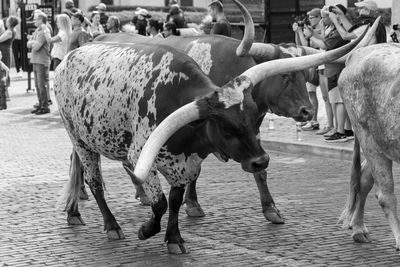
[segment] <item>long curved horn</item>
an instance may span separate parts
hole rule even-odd
[[[361,41],[354,49],[354,50],[359,48],[367,46],[371,44],[377,28],[378,27],[381,16],[379,16],[375,21],[368,31],[364,38]],[[346,60],[347,59],[349,55],[346,55],[334,61],[336,63],[340,63],[345,64]]]
[[[274,60],[265,62],[257,65],[249,69],[242,74],[243,76],[247,76],[251,81],[255,85],[265,78],[282,73],[297,71],[330,62],[350,52],[361,40],[366,34],[367,30],[353,42],[339,48],[329,51],[312,55]]]
[[[273,44],[259,43],[253,43],[248,53],[248,55],[250,55],[256,58],[260,59],[260,61],[266,61],[273,60],[278,58],[280,53],[280,45]],[[323,52],[321,50],[309,47],[297,45],[295,47],[303,52],[304,53],[299,54],[299,56],[309,55],[316,54]]]
[[[257,43],[253,43],[248,53],[248,55],[253,56],[253,57],[262,59],[262,61],[266,61],[270,60],[275,59],[277,58],[279,54],[279,50],[278,45],[273,44]]]
[[[246,55],[252,46],[252,45],[254,41],[255,32],[254,25],[252,18],[249,12],[244,5],[237,0],[233,0],[235,3],[239,8],[242,13],[244,20],[245,26],[243,39],[239,45],[236,50],[236,55],[240,57]]]
[[[158,125],[156,129],[152,133],[148,139],[143,147],[131,177],[136,183],[141,184],[144,182],[159,151],[166,141],[178,130],[185,125],[200,118],[200,113],[199,108],[196,101],[187,104],[172,113]]]

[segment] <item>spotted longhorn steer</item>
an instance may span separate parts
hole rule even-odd
[[[79,168],[83,168],[85,177],[104,218],[105,229],[109,238],[116,239],[124,238],[123,232],[108,207],[104,198],[100,168],[100,155],[122,162],[133,182],[141,185],[151,201],[153,215],[149,221],[143,224],[139,231],[139,239],[147,239],[160,231],[160,221],[167,208],[167,202],[160,185],[157,170],[164,175],[171,186],[169,198],[170,211],[165,239],[170,253],[186,253],[187,249],[178,229],[178,213],[183,197],[185,185],[197,178],[202,160],[210,153],[217,152],[240,163],[245,171],[256,172],[266,168],[269,159],[256,137],[258,130],[256,123],[258,109],[251,96],[252,88],[266,77],[283,72],[288,72],[320,64],[342,56],[355,46],[351,44],[329,52],[311,56],[271,61],[251,68],[222,87],[215,86],[191,58],[172,48],[165,46],[145,44],[115,45],[92,43],[72,51],[57,69],[55,76],[55,90],[60,113],[74,148],[69,185],[66,196],[67,202],[68,224],[83,224],[78,208],[79,193],[82,182]]]
[[[377,187],[376,195],[379,203],[385,214],[396,240],[396,249],[400,250],[400,226],[397,214],[397,202],[394,192],[394,185],[392,169],[392,162],[400,162],[400,74],[400,44],[378,44],[357,50],[349,58],[339,80],[339,87],[356,135],[354,148],[353,165],[350,187],[350,194],[346,206],[341,217],[345,225],[353,228],[353,239],[357,242],[370,242],[369,233],[364,222],[364,209],[367,196],[375,183]],[[360,145],[366,160],[361,167],[360,158]]]
[[[123,33],[102,35],[95,40],[99,42],[138,43],[151,44],[160,44],[180,49],[195,60],[204,72],[216,85],[221,86],[248,69],[270,60],[294,57],[318,53],[315,49],[288,44],[275,45],[271,44],[252,43],[254,28],[251,18],[247,10],[240,3],[236,2],[243,13],[246,24],[245,29],[245,36],[242,41],[227,37],[215,35],[177,37],[172,36],[165,39],[159,38],[149,38],[138,35],[132,35]],[[257,127],[259,127],[268,111],[286,117],[291,117],[297,121],[305,121],[311,119],[313,115],[312,106],[309,100],[305,84],[308,79],[309,72],[305,70],[300,70],[267,77],[254,86],[252,96],[258,107],[259,112],[257,120]],[[259,191],[263,214],[267,220],[273,223],[284,223],[284,219],[276,207],[267,185],[267,174],[266,169],[253,174]],[[185,197],[186,211],[189,216],[204,216],[204,213],[197,199],[196,186],[196,179],[187,188]],[[137,188],[138,193],[143,191]],[[227,161],[226,157],[221,159]]]

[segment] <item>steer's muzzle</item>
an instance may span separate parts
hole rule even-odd
[[[293,117],[295,121],[297,121],[302,122],[311,120],[314,114],[314,113],[313,109],[305,106],[301,106],[303,107],[300,107],[298,112],[296,116]]]
[[[269,163],[269,155],[265,153],[264,154],[258,157],[250,159],[246,161],[241,162],[242,169],[245,171],[253,173],[258,172],[267,168]]]

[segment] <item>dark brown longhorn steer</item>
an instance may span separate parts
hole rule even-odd
[[[388,220],[396,241],[396,249],[400,250],[400,225],[397,213],[397,201],[394,192],[394,185],[392,167],[392,161],[400,163],[400,45],[396,44],[378,44],[357,50],[349,58],[339,80],[339,87],[356,135],[353,160],[353,168],[351,176],[350,193],[345,209],[342,214],[341,219],[345,225],[353,228],[353,239],[357,242],[370,242],[369,233],[364,222],[364,209],[367,196],[375,183],[377,187],[376,195],[379,203],[383,210],[385,215]],[[360,158],[360,145],[366,160],[361,166]]]

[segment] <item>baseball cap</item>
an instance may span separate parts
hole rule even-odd
[[[136,15],[140,15],[146,18],[150,18],[151,16],[147,10],[145,9],[140,9],[135,12]]]
[[[71,14],[73,15],[71,16],[78,18],[79,19],[81,23],[83,23],[85,19],[84,18],[84,17],[81,12],[76,12]]]
[[[107,8],[105,4],[104,3],[100,3],[96,8],[99,10],[105,11]]]
[[[308,12],[307,13],[308,16],[319,17],[321,16],[321,9],[319,8],[314,8]]]
[[[38,16],[42,16],[47,17],[47,16],[42,10],[38,9],[36,9],[35,11],[34,9],[33,16],[34,14],[33,18],[36,19],[37,19]]]
[[[378,7],[375,1],[371,0],[366,0],[361,2],[357,2],[356,1],[355,6],[361,8],[363,7],[368,9],[372,11],[374,11],[378,10]]]
[[[217,0],[212,0],[212,1],[208,6],[214,5],[218,5],[222,7],[223,7],[223,5],[221,1]]]

